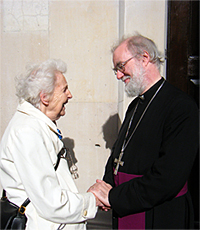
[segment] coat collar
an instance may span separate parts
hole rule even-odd
[[[17,110],[17,111],[28,115],[36,118],[40,120],[41,120],[47,124],[47,125],[51,130],[52,131],[57,135],[59,135],[59,133],[58,133],[56,124],[48,118],[45,114],[35,107],[30,103],[26,101],[24,101],[18,105]]]

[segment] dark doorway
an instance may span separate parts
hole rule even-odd
[[[167,38],[167,50],[166,54],[167,58],[167,73],[166,77],[169,82],[182,90],[191,96],[196,102],[199,107],[199,1],[182,1],[178,0],[174,1],[168,1]],[[192,197],[194,207],[195,221],[195,229],[199,229],[199,162],[199,153],[197,155],[190,178],[189,183],[189,187]]]

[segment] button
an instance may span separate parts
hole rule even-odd
[[[84,216],[87,216],[87,210],[84,210],[84,214],[83,212]]]

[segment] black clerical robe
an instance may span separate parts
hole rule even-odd
[[[165,81],[164,84],[149,106],[131,139],[124,151],[124,154],[121,160],[124,162],[123,166],[119,166],[118,175],[112,175],[116,164],[114,160],[119,158],[122,146],[130,119],[138,100],[140,100],[127,138],[128,140],[151,98],[165,79],[161,79],[145,93],[143,99],[137,98],[132,101],[127,110],[125,118],[107,163],[104,177],[104,181],[110,183],[113,187],[109,193],[109,201],[113,210],[113,228],[117,228],[117,223],[119,229],[182,229],[192,227],[192,205],[189,193],[187,189],[187,181],[193,165],[195,157],[198,151],[198,109],[196,104],[189,96]]]

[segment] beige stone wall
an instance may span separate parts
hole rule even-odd
[[[152,39],[156,44],[159,50],[163,55],[165,54],[166,40],[166,28],[167,6],[167,2],[164,0],[124,0],[121,7],[122,9],[123,7],[124,17],[121,18],[122,24],[121,34],[127,36],[132,35],[135,31],[143,35]],[[120,85],[120,104],[119,102],[120,109],[119,114],[121,119],[123,119],[124,113],[126,110],[128,105],[132,99],[127,97],[124,93],[122,95],[124,85],[122,82]],[[165,63],[161,68],[161,75],[165,78]]]
[[[123,89],[123,84],[119,83],[112,72],[112,58],[110,50],[112,45],[124,34],[131,34],[136,31],[155,40],[160,50],[164,52],[165,42],[165,0],[156,1],[130,0],[123,1],[113,0],[102,1],[96,0],[87,1],[83,0],[64,0],[60,1],[42,0],[0,0],[0,62],[1,66],[0,73],[0,138],[15,111],[18,102],[15,94],[14,79],[15,75],[23,71],[26,63],[31,62],[43,61],[49,58],[60,58],[68,64],[68,70],[66,75],[73,97],[67,106],[67,114],[57,122],[65,137],[64,141],[68,146],[77,162],[80,177],[76,181],[79,191],[84,192],[96,179],[102,177],[105,165],[118,130],[118,113],[122,120],[129,100],[125,95]]]

